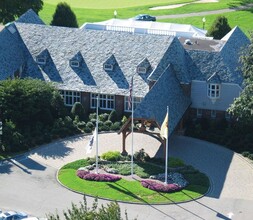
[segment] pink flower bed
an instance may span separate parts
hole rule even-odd
[[[173,192],[180,191],[182,188],[175,184],[167,184],[160,182],[162,183],[156,182],[158,181],[148,180],[141,180],[141,182],[142,186],[151,190],[157,191],[160,192]]]
[[[113,182],[117,181],[121,179],[121,177],[119,176],[108,174],[102,174],[90,173],[89,171],[79,170],[77,172],[77,176],[83,179],[93,181],[100,181],[109,182]]]

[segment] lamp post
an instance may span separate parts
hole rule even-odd
[[[117,12],[118,11],[114,10],[114,18],[118,17],[117,16]]]
[[[206,20],[204,16],[202,19],[203,25],[203,29],[205,29],[205,24]]]

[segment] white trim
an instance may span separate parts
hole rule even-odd
[[[36,57],[36,63],[38,64],[45,65],[46,63],[46,58],[44,57]]]
[[[70,66],[73,67],[79,67],[80,66],[80,62],[75,60],[71,60],[70,62]]]
[[[133,107],[135,110],[137,106],[142,102],[143,98],[139,97],[135,97],[134,95],[133,100]],[[131,109],[128,109],[128,96],[125,96],[124,99],[124,111],[127,112],[131,112]]]
[[[212,83],[208,83],[207,86],[207,96],[211,99],[216,99],[220,98],[221,88],[221,84]]]
[[[240,84],[234,83],[224,83],[222,82],[223,85],[231,85],[236,86],[243,90],[244,89],[240,86],[238,85]],[[198,80],[192,80],[191,83],[194,82],[200,82],[208,84],[207,83],[206,81]]]
[[[147,72],[147,68],[143,67],[137,67],[137,73],[142,74],[143,74]]]
[[[113,69],[113,65],[111,64],[106,64],[106,62],[103,66],[104,70],[107,71],[112,71]]]
[[[60,92],[64,100],[64,105],[67,106],[73,106],[75,102],[81,102],[81,92],[77,91],[64,90],[60,90]]]
[[[111,110],[115,109],[115,97],[114,95],[104,94],[90,93],[90,107],[91,109],[95,109],[96,107],[97,96],[99,95],[99,105],[100,109],[107,110]]]

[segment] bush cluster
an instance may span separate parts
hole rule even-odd
[[[109,151],[107,152],[102,154],[101,157],[103,159],[109,161],[117,161],[121,159],[121,155],[119,151]]]
[[[159,182],[152,180],[141,180],[141,182],[142,186],[151,190],[153,190],[159,192],[173,192],[180,191],[182,188],[177,185],[172,183],[173,184],[167,184],[160,182]]]
[[[78,170],[77,172],[77,176],[85,180],[96,181],[111,182],[115,182],[121,179],[121,177],[119,176],[114,175],[110,174],[101,174],[91,173],[88,171],[82,170]]]

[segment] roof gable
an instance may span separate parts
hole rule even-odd
[[[219,74],[216,72],[212,74],[207,80],[208,83],[213,83],[220,84],[221,82],[221,80]]]
[[[134,112],[134,118],[152,119],[156,121],[161,125],[165,117],[167,109],[168,105],[170,109],[169,120],[169,134],[172,133],[190,104],[191,103],[190,98],[185,95],[182,89],[173,69],[170,64],[165,70],[152,88],[142,101],[138,106]]]
[[[15,22],[24,23],[39,24],[43,25],[45,24],[39,17],[32,9],[29,9],[29,10],[18,18]]]

